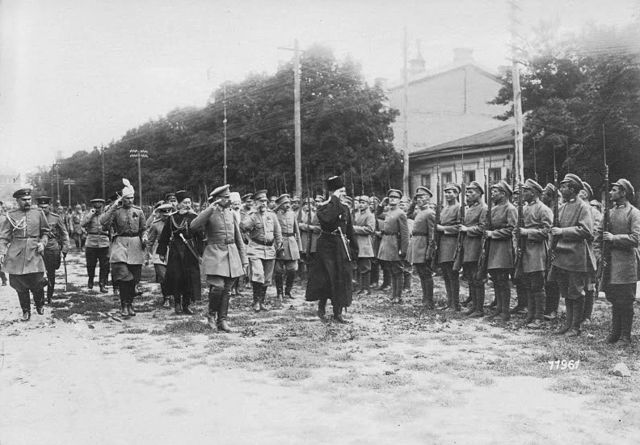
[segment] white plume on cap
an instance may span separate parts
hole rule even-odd
[[[124,178],[123,177],[122,181],[125,187],[122,190],[122,196],[123,198],[128,197],[133,197],[134,195],[134,189],[128,179]]]

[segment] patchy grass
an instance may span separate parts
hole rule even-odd
[[[88,321],[97,321],[106,318],[100,314],[107,312],[113,309],[114,305],[102,297],[90,295],[78,292],[75,292],[68,295],[68,299],[65,304],[56,305],[52,305],[52,318],[68,322],[72,320],[71,316],[75,314],[81,315]]]

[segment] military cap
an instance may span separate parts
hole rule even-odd
[[[244,202],[245,202],[252,199],[254,195],[251,193],[247,193],[241,197],[241,201]]]
[[[229,184],[225,184],[214,189],[209,195],[210,198],[215,198],[221,195],[229,192],[230,186]]]
[[[406,196],[403,196],[400,200],[400,202],[405,203],[410,203],[410,199]]]
[[[370,201],[372,201],[376,203],[377,204],[381,203],[380,202],[380,199],[376,196],[372,196],[370,199]]]
[[[428,194],[430,197],[434,195],[433,194],[430,189],[425,186],[421,186],[417,187],[415,194],[417,196]]]
[[[557,193],[557,189],[555,185],[552,183],[547,183],[547,184],[544,189],[544,191],[548,191],[552,193],[550,194],[554,194]]]
[[[342,197],[343,201],[348,202],[350,205],[353,204],[353,198],[352,198],[349,196],[346,195]]]
[[[403,195],[401,191],[397,189],[389,189],[387,193],[387,197],[391,197],[402,198]]]
[[[18,198],[27,197],[31,197],[31,192],[33,191],[29,188],[24,188],[18,190],[13,193],[13,198],[20,199]]]
[[[527,179],[523,185],[522,187],[526,189],[530,189],[535,190],[539,193],[543,193],[543,189],[542,187],[539,183],[532,179]]]
[[[369,201],[369,197],[366,195],[362,195],[358,197],[357,196],[357,201],[361,202],[365,202],[368,203]]]
[[[315,200],[325,201],[323,200],[325,199],[324,196],[321,194],[316,194],[315,196]]]
[[[95,198],[90,200],[90,203],[105,203],[105,200],[101,198]]]
[[[326,180],[326,186],[329,192],[332,192],[339,189],[344,187],[343,179],[339,176],[332,176]]]
[[[600,201],[596,200],[592,200],[588,203],[593,207],[595,207],[599,210],[602,210],[602,204]]]
[[[470,188],[478,190],[481,194],[484,194],[484,190],[481,184],[476,181],[471,181],[467,187],[465,188],[470,189]]]
[[[254,200],[267,199],[267,190],[262,189],[264,190],[260,190],[256,191],[253,195],[253,198]]]
[[[587,200],[590,200],[593,196],[593,190],[591,186],[585,181],[583,181],[584,190],[586,191],[588,195]]]
[[[40,196],[36,198],[37,204],[50,204],[52,199],[51,197],[45,196]]]
[[[169,203],[163,203],[159,205],[154,209],[158,212],[163,212],[167,213],[173,210],[173,205]]]
[[[174,192],[169,192],[165,194],[165,201],[168,201],[171,197],[176,198],[176,193]]]
[[[580,189],[584,188],[584,184],[582,180],[576,175],[571,173],[567,173],[561,183],[571,183],[575,185]]]
[[[300,202],[300,197],[296,195],[294,195],[291,199],[292,202]]]
[[[513,190],[509,184],[506,181],[502,180],[497,183],[492,185],[490,189],[496,189],[500,190],[509,195],[513,195]]]
[[[175,191],[175,196],[178,202],[179,203],[188,198],[191,198],[191,195],[185,190],[180,190],[176,192]]]
[[[458,184],[454,183],[449,183],[444,186],[443,191],[452,190],[454,190],[459,194],[461,190],[461,188]]]
[[[627,179],[621,178],[612,184],[612,186],[616,186],[616,185],[624,189],[626,193],[626,196],[628,200],[632,200],[634,197],[635,191],[633,185]]]

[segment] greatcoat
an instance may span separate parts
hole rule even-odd
[[[589,204],[578,198],[574,198],[560,207],[558,214],[558,227],[562,228],[562,233],[558,237],[554,237],[558,239],[554,252],[553,266],[571,272],[591,272],[595,270],[596,263],[592,246],[590,242],[593,238],[593,228],[592,213]]]
[[[428,261],[427,257],[430,244],[433,240],[435,221],[435,212],[428,206],[418,212],[415,217],[413,227],[412,234],[408,250],[407,261],[412,264],[421,264]]]
[[[301,248],[300,241],[300,233],[295,212],[291,210],[285,211],[279,211],[276,214],[280,226],[282,237],[282,242],[283,254],[277,259],[288,261],[295,261],[300,259],[300,252]]]
[[[402,261],[400,254],[406,255],[408,251],[409,238],[407,216],[401,209],[395,208],[388,211],[384,219],[381,232],[382,236],[377,257],[382,261]]]
[[[458,230],[457,226],[460,222],[460,205],[457,201],[454,205],[446,205],[442,208],[440,216],[440,225],[444,226],[444,230],[441,234],[438,252],[438,264],[448,262],[453,262],[455,257],[456,247],[457,249]]]
[[[638,248],[640,244],[640,211],[628,202],[619,206],[615,206],[609,210],[609,231],[613,236],[613,240],[608,243],[608,250],[610,254],[608,279],[606,284],[627,284],[636,283],[640,277],[638,274],[639,256]],[[602,242],[600,230],[596,235],[596,244],[601,245]]]
[[[517,223],[517,210],[514,205],[508,202],[493,205],[491,211],[491,217],[492,227],[488,229],[491,230],[493,234],[489,244],[488,261],[487,270],[498,269],[511,269],[514,267],[513,234],[513,230]]]
[[[483,202],[480,201],[468,207],[465,212],[465,216],[463,224],[468,228],[463,240],[463,248],[464,252],[463,263],[472,262],[477,263],[482,250],[482,234],[486,227],[488,206]]]
[[[372,242],[374,234],[376,222],[375,217],[368,208],[364,212],[358,211],[355,215],[353,222],[353,226],[355,238],[358,245],[358,258],[371,258],[375,256]]]
[[[525,249],[522,253],[522,271],[525,273],[544,271],[546,268],[548,249],[548,242],[550,230],[553,223],[553,211],[540,201],[536,201],[523,207],[524,228],[527,229]]]
[[[2,270],[9,274],[22,275],[46,271],[42,255],[37,252],[37,244],[42,243],[47,246],[50,229],[44,213],[39,209],[32,208],[28,210],[17,209],[7,212],[6,217],[0,229],[0,255],[5,255],[5,261]]]

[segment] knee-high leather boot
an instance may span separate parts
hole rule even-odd
[[[295,277],[296,272],[292,270],[287,270],[286,275],[285,291],[284,293],[286,298],[293,299],[291,292]]]
[[[611,344],[615,343],[620,339],[621,335],[622,325],[621,308],[618,303],[614,302],[612,305],[612,323],[611,330],[610,334],[606,337],[606,342]]]
[[[219,331],[227,332],[228,333],[232,331],[227,322],[228,308],[229,308],[230,292],[225,288],[222,293],[220,300],[220,304],[218,314],[217,327]]]

